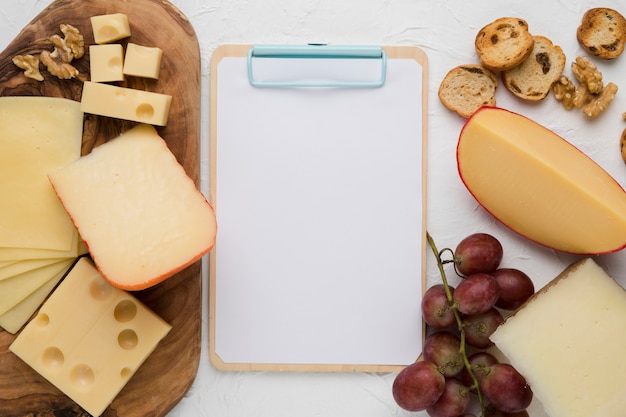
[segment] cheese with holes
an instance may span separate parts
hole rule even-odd
[[[461,178],[469,191],[483,207],[508,227],[533,241],[560,251],[581,254],[598,254],[616,251],[626,247],[626,194],[620,185],[604,170],[581,151],[553,132],[525,117],[503,109],[485,107],[477,111],[466,123],[459,138],[457,150],[458,169]]]
[[[164,94],[136,89],[86,81],[83,85],[81,101],[81,110],[86,113],[161,126],[165,126],[168,119],[172,96]]]
[[[526,377],[535,394],[551,417],[621,417],[626,409],[626,397],[623,390],[626,385],[626,363],[623,359],[626,316],[626,291],[600,267],[590,257],[571,266],[535,295],[492,334],[491,339],[520,373]]]
[[[159,343],[168,333],[171,326],[131,295],[112,286],[104,280],[88,259],[84,257],[79,260],[56,290],[44,304],[34,319],[26,325],[9,349],[93,416],[100,416]]]
[[[123,73],[127,75],[155,79],[159,78],[162,56],[163,53],[161,49],[157,47],[150,47],[139,45],[132,43],[128,43],[127,46],[124,61]]]
[[[217,227],[213,209],[169,149],[166,143],[152,126],[142,124],[103,144],[70,165],[51,173],[50,179],[59,197],[75,223],[99,270],[112,284],[122,289],[135,290],[152,286],[197,261],[214,246]]]
[[[90,80],[93,82],[111,82],[124,80],[123,68],[124,64],[124,52],[121,44],[107,44],[103,45],[89,45],[90,65]]]
[[[71,221],[55,194],[47,178],[48,172],[74,161],[80,157],[82,138],[83,116],[78,102],[66,99],[45,97],[0,97],[0,214],[0,248],[22,248],[64,251],[73,249],[75,231]]]
[[[121,13],[104,14],[90,17],[94,38],[95,44],[103,44],[113,42],[130,36],[131,34],[130,24],[126,15]]]

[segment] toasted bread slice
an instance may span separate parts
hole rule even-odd
[[[607,8],[594,8],[587,11],[583,16],[582,21],[577,30],[577,38],[581,46],[590,54],[603,59],[613,59],[622,54],[626,40],[626,20],[620,13],[613,9]]]
[[[493,71],[505,71],[518,65],[525,60],[532,51],[534,40],[528,29],[528,25],[526,21],[522,19],[513,17],[504,17],[496,20],[482,28],[478,33],[475,39],[475,48],[478,55],[483,66]]]
[[[551,40],[543,36],[534,36],[534,46],[532,51],[528,58],[519,65],[502,73],[502,77],[505,87],[515,95],[523,99],[535,101],[542,100],[547,96],[555,82],[559,79],[565,67],[566,61],[566,57],[562,49],[558,46],[553,44]]]
[[[477,64],[467,64],[458,66],[449,71],[442,81],[439,88],[438,93],[440,100],[444,106],[460,115],[462,117],[467,118],[483,105],[496,106],[495,91],[498,84],[497,77],[492,71]]]

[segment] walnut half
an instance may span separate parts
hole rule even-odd
[[[38,81],[43,81],[43,77],[39,69],[39,59],[33,55],[27,54],[29,55],[17,55],[12,58],[12,62],[18,67],[24,70],[24,74],[26,77],[34,79]]]
[[[48,71],[53,75],[61,79],[68,79],[76,77],[79,73],[77,69],[71,65],[72,59],[84,56],[84,38],[75,27],[67,24],[61,24],[60,29],[64,36],[63,38],[56,34],[49,37],[55,49],[52,52],[48,51],[42,51],[40,55],[41,62],[45,65]]]

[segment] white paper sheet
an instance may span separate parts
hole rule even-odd
[[[226,57],[219,64],[217,96],[216,211],[219,227],[215,253],[215,353],[226,363],[279,364],[335,364],[402,365],[414,361],[421,351],[422,231],[422,67],[413,59],[391,59],[388,63],[386,84],[380,88],[255,88],[248,83],[246,58]],[[281,59],[275,59],[275,71],[281,71]]]

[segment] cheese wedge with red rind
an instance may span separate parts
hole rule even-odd
[[[100,273],[115,287],[126,290],[141,290],[157,284],[201,259],[214,246],[217,227],[214,210],[176,159],[154,127],[146,124],[140,124],[92,150],[89,154],[49,174],[50,182],[79,232]]]
[[[537,243],[562,252],[591,255],[618,251],[626,247],[626,194],[618,182],[607,172],[580,150],[552,131],[528,118],[501,108],[483,107],[473,114],[466,122],[461,132],[457,146],[457,161],[459,175],[468,190],[483,207],[497,219],[514,231]]]

